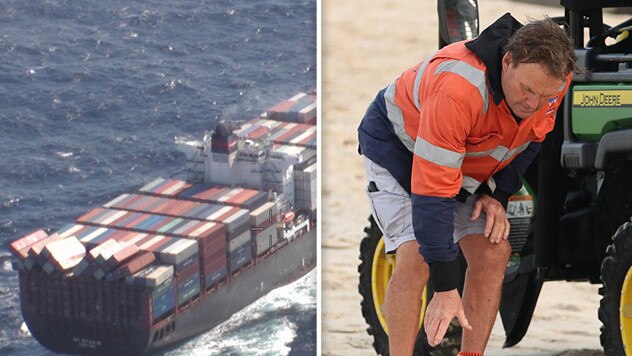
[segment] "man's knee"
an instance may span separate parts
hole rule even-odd
[[[408,241],[399,246],[396,251],[396,265],[394,274],[401,276],[405,276],[406,278],[417,279],[427,278],[429,271],[429,267],[419,252],[419,244],[415,241]]]
[[[490,243],[485,237],[479,236],[486,240],[482,247],[478,250],[476,255],[471,257],[471,262],[468,258],[468,265],[475,268],[477,267],[490,268],[497,270],[506,268],[511,252],[511,246],[507,240],[503,240],[498,243]]]

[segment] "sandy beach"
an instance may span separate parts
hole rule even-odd
[[[322,149],[324,154],[322,181],[322,352],[326,355],[373,355],[372,338],[366,332],[367,325],[361,315],[357,273],[359,245],[369,212],[364,189],[365,184],[362,159],[357,153],[356,128],[367,106],[379,89],[383,88],[403,71],[435,51],[437,47],[437,22],[436,1],[328,1],[322,2],[322,72],[323,104]],[[599,341],[599,322],[597,312],[599,303],[598,286],[585,283],[547,282],[544,286],[528,332],[519,344],[509,349],[502,349],[505,335],[498,317],[485,355],[599,355],[603,353]],[[520,21],[525,23],[530,18],[564,15],[562,7],[550,7],[505,0],[479,0],[481,30],[509,10]],[[621,22],[626,16],[605,15],[605,22],[611,25]]]

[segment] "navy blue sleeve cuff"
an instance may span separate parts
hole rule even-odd
[[[506,211],[508,203],[508,199],[510,198],[511,194],[503,192],[497,189],[491,194],[491,198],[492,197],[501,203],[501,204],[505,210]]]
[[[442,292],[452,290],[457,288],[460,280],[460,266],[457,260],[447,262],[433,262],[428,264],[430,269],[430,282],[432,287],[435,292]]]

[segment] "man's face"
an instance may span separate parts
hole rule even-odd
[[[564,83],[562,80],[549,76],[548,72],[544,66],[538,63],[522,63],[514,64],[510,53],[506,53],[502,59],[502,67],[501,82],[506,101],[514,114],[523,119],[528,118],[545,105],[561,90]]]

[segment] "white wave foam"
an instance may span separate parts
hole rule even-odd
[[[20,325],[19,331],[23,334],[28,335],[30,336],[31,334],[29,329],[25,322],[22,322],[21,327]]]
[[[12,264],[11,266],[11,261],[7,260],[5,260],[2,265],[2,270],[8,272],[13,271]]]
[[[59,151],[55,153],[60,157],[65,158],[73,156],[73,152],[63,152]]]
[[[20,198],[12,198],[2,203],[2,206],[7,208],[13,206],[17,205],[20,201]]]
[[[223,355],[227,354],[248,355],[287,355],[291,350],[288,345],[297,337],[296,330],[297,326],[288,315],[292,310],[314,308],[316,304],[316,271],[315,270],[293,283],[279,288],[272,291],[244,309],[235,314],[228,320],[206,333],[190,341],[176,350],[170,351],[166,355]]]

